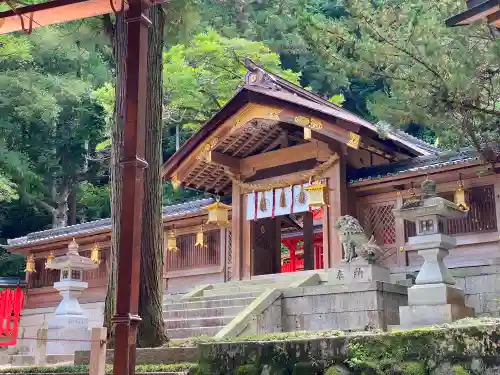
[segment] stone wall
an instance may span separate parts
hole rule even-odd
[[[326,285],[287,289],[283,290],[283,331],[288,332],[292,331],[349,330],[386,329],[388,325],[399,325],[399,306],[407,305],[407,288],[400,285],[381,282],[367,282],[342,285]]]
[[[379,334],[320,338],[286,339],[276,341],[210,343],[200,344],[200,357],[197,375],[238,375],[242,374],[265,375],[362,375],[380,375],[384,374],[399,375],[488,375],[499,374],[500,367],[499,326],[495,324],[473,326],[406,331],[390,334]]]
[[[475,313],[477,317],[489,316],[500,317],[500,264],[492,264],[480,266],[453,268],[450,270],[456,281],[458,286],[464,290],[466,297],[466,304],[475,309]],[[397,277],[405,273],[411,273],[415,275],[418,273],[418,267],[408,267],[391,270],[394,276]]]
[[[37,333],[40,328],[47,328],[48,321],[54,314],[56,306],[48,307],[23,310],[21,319],[18,337],[19,337],[16,347],[15,347],[10,350],[21,354],[27,354],[32,355],[35,353]],[[101,327],[103,322],[104,302],[97,302],[95,303],[81,304],[82,308],[89,318],[89,329],[96,327]]]

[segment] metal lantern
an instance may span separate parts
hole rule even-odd
[[[469,205],[466,203],[465,194],[465,190],[464,190],[462,181],[461,180],[458,182],[458,186],[456,189],[454,193],[454,200],[455,204],[459,206],[462,211],[469,211],[470,209]]]
[[[55,258],[54,253],[52,250],[47,257],[45,265],[45,266],[47,269]]]
[[[202,225],[200,228],[200,231],[196,233],[196,239],[195,246],[204,247],[208,246],[205,244],[204,229]]]
[[[94,264],[99,264],[100,262],[100,258],[99,254],[100,250],[100,247],[98,243],[96,243],[92,248],[90,258]]]
[[[307,192],[307,200],[309,207],[321,207],[325,205],[326,201],[325,197],[327,189],[326,185],[320,182],[309,185],[304,188]]]
[[[177,246],[177,239],[175,234],[173,230],[172,230],[168,233],[167,238],[167,249],[168,251],[172,251],[174,252],[179,250]]]
[[[25,272],[31,273],[35,273],[36,271],[35,261],[34,256],[33,254],[29,254],[26,261],[26,267]]]
[[[229,218],[229,210],[231,206],[224,204],[218,200],[205,208],[208,210],[208,217],[207,224],[225,225],[229,223],[228,216]]]

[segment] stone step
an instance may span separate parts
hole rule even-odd
[[[211,327],[203,327],[189,328],[169,329],[167,332],[168,337],[172,339],[181,339],[194,338],[202,336],[211,337],[215,336],[224,326],[213,326]]]
[[[208,327],[219,326],[224,326],[228,324],[235,316],[224,316],[222,317],[214,317],[200,318],[178,319],[164,319],[167,331],[171,329],[190,328]]]
[[[234,287],[230,287],[218,289],[207,290],[203,292],[203,297],[224,296],[230,296],[235,294],[248,293],[253,294],[251,295],[256,296],[260,294],[264,291],[269,288],[267,285],[263,286],[252,286]]]
[[[171,309],[164,311],[164,319],[187,319],[191,318],[212,317],[235,316],[244,309],[247,305],[236,305],[234,306],[227,306],[221,307],[205,308],[183,309],[175,310]]]
[[[201,301],[220,300],[225,299],[246,298],[250,297],[254,298],[260,295],[263,291],[257,290],[255,291],[232,292],[226,291],[220,291],[216,293],[210,293],[210,295],[206,295],[198,297],[192,297],[182,300],[182,302],[194,302]]]
[[[236,286],[260,285],[270,284],[275,282],[274,279],[269,278],[271,279],[263,279],[254,280],[252,279],[248,280],[244,280],[228,281],[230,282],[212,284],[214,290],[215,289]]]
[[[185,310],[210,308],[214,308],[236,306],[246,306],[250,304],[255,298],[255,296],[242,296],[244,297],[224,298],[211,298],[207,299],[201,298],[187,300],[182,302],[178,302],[168,305],[164,305],[164,311]]]

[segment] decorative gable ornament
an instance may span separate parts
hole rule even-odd
[[[207,224],[214,224],[219,226],[221,225],[225,225],[229,223],[229,211],[231,208],[231,206],[224,204],[218,200],[205,208],[208,210],[208,217]]]

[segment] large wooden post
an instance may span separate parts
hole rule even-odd
[[[339,161],[330,168],[324,175],[327,181],[327,185],[329,189],[328,196],[328,206],[325,207],[323,217],[323,245],[324,267],[329,268],[339,263],[342,259],[342,247],[338,239],[337,233],[333,227],[336,219],[341,216],[347,214],[348,205],[347,198],[346,163],[346,157],[344,153],[340,153]]]
[[[242,227],[241,223],[244,218],[243,215],[241,193],[241,189],[238,185],[233,183],[232,188],[232,208],[231,212],[232,236],[232,274],[231,276],[232,280],[241,280],[242,243]]]
[[[307,212],[303,214],[303,238],[304,238],[303,242],[304,256],[303,255],[304,263],[304,270],[313,270],[315,267],[314,260],[315,262],[314,249],[314,233],[313,216],[311,212]]]
[[[126,109],[124,131],[123,158],[120,162],[123,172],[122,208],[120,218],[121,232],[120,230],[117,292],[116,313],[112,320],[115,326],[115,349],[113,375],[133,375],[135,371],[135,358],[137,325],[141,320],[138,314],[138,307],[141,249],[142,214],[144,179],[144,170],[148,165],[144,158],[145,138],[145,119],[147,76],[148,29],[150,22],[143,12],[152,5],[145,0],[131,0],[126,14],[127,30],[127,51],[126,58],[125,103]]]

